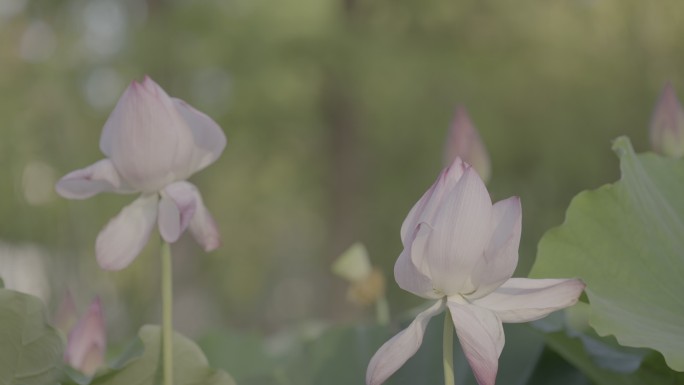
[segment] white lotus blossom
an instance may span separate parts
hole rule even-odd
[[[517,264],[522,212],[519,197],[514,197],[492,204],[489,194],[483,182],[474,169],[458,158],[443,171],[435,183],[410,211],[401,228],[401,236],[404,248],[395,265],[395,278],[401,288],[421,297],[435,301],[433,305],[418,315],[410,325],[383,345],[369,362],[366,379],[367,385],[377,385],[382,383],[416,353],[421,344],[429,319],[447,309],[451,314],[456,332],[467,359],[480,385],[494,385],[498,368],[498,359],[504,345],[502,322],[526,322],[541,318],[554,311],[574,304],[585,287],[578,279],[536,279],[510,278]]]

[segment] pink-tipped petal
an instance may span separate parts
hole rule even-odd
[[[91,304],[87,313],[82,317],[68,336],[67,346],[64,355],[64,359],[69,365],[87,375],[92,376],[104,363],[106,348],[106,330],[105,323],[99,298],[96,298]]]
[[[492,212],[492,236],[486,249],[483,258],[480,258],[470,277],[477,292],[467,296],[470,299],[480,298],[492,292],[511,277],[518,263],[518,250],[520,241],[522,222],[522,210],[519,197],[512,197],[494,204]]]
[[[192,131],[195,146],[191,162],[192,173],[196,172],[206,167],[218,159],[226,145],[226,137],[220,126],[212,119],[207,115],[197,110],[185,102],[176,98],[172,98],[175,106]]]
[[[132,203],[124,208],[117,216],[112,219],[99,234],[96,241],[96,256],[100,267],[106,270],[119,270],[128,266],[137,256],[146,245],[157,218],[158,206],[158,194],[142,195]]]
[[[411,357],[416,353],[422,343],[423,337],[428,323],[431,318],[441,312],[444,307],[444,301],[440,300],[424,311],[420,313],[410,325],[382,345],[372,358],[368,366],[366,376],[366,385],[377,385],[381,384],[385,381],[394,373]]]
[[[404,246],[408,247],[413,239],[420,223],[424,222],[432,224],[435,214],[439,211],[440,205],[444,197],[445,193],[451,191],[462,176],[467,165],[462,162],[460,158],[456,158],[450,166],[443,169],[434,184],[429,188],[412,208],[403,223],[401,229],[401,238]]]
[[[191,164],[195,147],[192,131],[178,111],[170,97],[155,83],[146,77],[142,84],[134,81],[125,91],[104,126],[100,142],[101,150],[108,156],[123,179],[137,190],[150,193],[159,190],[169,183],[187,178],[192,174]]]
[[[176,182],[166,187],[161,193],[161,197],[158,216],[159,230],[162,237],[166,242],[172,243],[177,241],[180,236],[188,227],[196,211],[198,202],[198,193],[196,187],[187,182]]]
[[[134,191],[125,184],[109,159],[103,159],[85,168],[73,171],[64,176],[56,183],[56,192],[63,197],[70,199],[86,199],[102,192],[106,192],[129,193]]]
[[[489,309],[496,313],[503,322],[515,323],[532,321],[544,317],[552,312],[575,304],[585,287],[584,283],[577,279],[538,279],[512,278],[506,282],[493,292],[485,297],[475,300],[472,304]]]
[[[220,246],[221,242],[218,227],[215,221],[203,202],[203,200],[198,190],[195,187],[196,210],[190,221],[189,229],[194,238],[203,249],[203,250],[208,252],[214,250]]]
[[[447,140],[444,153],[444,160],[447,165],[451,163],[455,158],[460,157],[466,162],[474,167],[484,181],[489,179],[491,172],[491,168],[489,156],[485,146],[466,109],[464,106],[458,106],[454,118]]]
[[[470,275],[478,261],[482,257],[491,235],[492,204],[487,189],[475,170],[469,166],[451,191],[446,192],[435,219],[430,239],[427,244],[425,256],[435,288],[448,295],[475,290],[467,287]]]
[[[447,305],[451,314],[461,346],[479,385],[494,385],[498,369],[498,360],[505,342],[505,338],[501,321],[493,311],[484,308],[454,301],[448,300]]]

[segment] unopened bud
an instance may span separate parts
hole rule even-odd
[[[64,357],[65,362],[85,375],[92,376],[104,363],[106,348],[106,330],[100,301],[98,297],[91,304],[88,311],[78,322],[69,335],[65,352]]]
[[[444,162],[445,166],[452,164],[455,158],[459,157],[467,163],[473,166],[483,181],[488,181],[491,175],[491,170],[490,159],[487,150],[465,107],[458,105],[452,125],[449,131],[444,153]]]
[[[650,126],[650,138],[652,149],[656,152],[671,157],[680,158],[684,156],[684,111],[672,85],[668,82],[664,87],[654,110]]]

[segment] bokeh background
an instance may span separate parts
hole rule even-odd
[[[312,320],[343,322],[371,318],[373,313],[345,301],[345,283],[330,273],[331,262],[355,240],[366,243],[374,263],[387,275],[389,304],[394,315],[421,301],[400,290],[392,280],[392,266],[402,248],[398,231],[407,212],[440,172],[445,139],[457,104],[466,105],[490,152],[493,173],[489,188],[495,201],[516,194],[522,198],[524,227],[518,275],[526,275],[533,262],[538,240],[545,230],[562,222],[565,209],[574,194],[615,180],[620,173],[609,143],[618,135],[629,135],[639,152],[648,150],[647,127],[659,91],[667,80],[681,90],[684,85],[684,3],[678,0],[556,0],[550,1],[412,0],[0,0],[0,243],[0,276],[40,293],[53,310],[68,288],[82,309],[93,296],[102,296],[112,341],[130,338],[143,323],[159,323],[158,241],[153,240],[132,266],[121,272],[102,272],[95,263],[94,242],[98,232],[133,196],[102,195],[83,201],[67,201],[54,194],[53,184],[60,176],[104,157],[97,146],[102,125],[129,81],[149,75],[169,92],[212,116],[224,128],[230,144],[218,162],[193,178],[221,227],[223,246],[206,255],[187,236],[174,246],[176,328],[194,338],[217,327],[268,334]]]

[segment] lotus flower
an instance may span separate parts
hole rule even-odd
[[[449,165],[458,157],[470,164],[471,164],[485,182],[489,180],[491,173],[490,159],[486,148],[476,128],[464,106],[458,106],[449,132],[444,152],[445,167]]]
[[[106,330],[99,297],[92,302],[88,311],[78,322],[69,334],[66,349],[64,355],[64,361],[74,368],[91,377],[104,363],[106,348]]]
[[[383,345],[369,362],[366,379],[368,385],[381,384],[419,350],[428,321],[446,308],[451,314],[456,332],[467,359],[480,385],[491,385],[495,383],[498,366],[498,359],[504,345],[502,322],[525,322],[539,319],[554,311],[575,304],[585,285],[577,279],[534,279],[510,278],[517,264],[521,227],[521,204],[517,196],[493,204],[483,182],[473,168],[458,158],[443,171],[435,183],[410,211],[401,228],[401,236],[404,248],[395,265],[395,278],[401,288],[435,303],[418,315],[410,325]]]
[[[214,162],[221,154],[227,141],[221,129],[211,118],[178,99],[169,97],[161,87],[147,76],[142,83],[133,81],[123,94],[104,126],[100,141],[100,149],[108,157],[85,168],[71,172],[58,181],[56,188],[59,194],[69,199],[85,199],[102,192],[142,194],[110,221],[97,237],[96,256],[101,267],[108,270],[119,270],[129,265],[145,246],[156,222],[162,238],[169,243],[177,241],[181,234],[188,228],[206,252],[217,248],[220,242],[217,228],[196,187],[184,180]]]
[[[654,110],[650,126],[650,137],[651,145],[654,151],[660,154],[676,158],[684,157],[684,111],[672,85],[668,82],[664,87]]]

